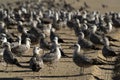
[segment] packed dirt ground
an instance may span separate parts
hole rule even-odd
[[[85,69],[84,73],[93,73],[93,75],[79,75],[80,71],[80,68],[73,63],[72,57],[73,49],[69,49],[70,46],[77,42],[77,39],[75,35],[74,31],[66,27],[64,28],[63,28],[56,32],[59,34],[59,35],[66,43],[61,44],[64,52],[69,56],[71,57],[69,58],[61,58],[60,61],[53,65],[55,67],[50,67],[45,65],[43,69],[38,72],[34,72],[34,73],[29,69],[23,68],[19,68],[15,66],[9,66],[8,70],[12,71],[7,73],[5,72],[3,72],[3,71],[5,67],[2,62],[1,64],[0,62],[0,80],[98,80],[94,77],[97,76],[102,79],[105,80],[112,80],[112,77],[114,73],[110,70],[106,70],[102,69],[99,70],[98,66],[91,66],[93,67]],[[79,9],[81,7],[79,6],[84,6],[84,2],[86,2],[89,6],[89,10],[93,11],[94,10],[100,11],[102,13],[106,12],[111,11],[119,12],[120,10],[120,0],[66,0],[67,2],[68,3],[74,7],[75,9]],[[29,61],[32,55],[32,49],[33,51],[32,47],[28,54],[25,54],[25,56],[21,58],[18,58],[22,65],[28,65],[28,63],[23,63]],[[114,31],[117,31],[110,34],[113,38],[120,40],[120,30],[119,28]],[[95,53],[96,54],[101,54],[101,50],[97,51],[89,51],[85,50],[87,56],[93,57]],[[8,1],[13,2],[17,0],[0,0],[2,4],[3,3],[7,3]],[[105,65],[107,66],[99,66],[100,67],[107,68],[111,68],[115,66],[111,66]],[[114,42],[114,44],[119,45],[120,45],[120,42]],[[56,3],[60,1],[61,0],[55,0],[56,2]],[[115,49],[119,49],[119,47],[115,47]],[[107,75],[109,79],[106,79],[106,75]],[[103,6],[104,5],[106,6]],[[89,54],[90,53],[92,54]]]

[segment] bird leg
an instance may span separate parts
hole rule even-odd
[[[13,73],[13,64],[12,66],[12,70],[11,70]]]
[[[5,60],[1,61],[1,64],[4,66],[6,66],[6,63],[3,61]]]
[[[108,76],[109,70],[106,70],[105,72],[105,76],[106,80],[108,80]],[[109,59],[107,56],[106,60],[109,61],[108,59]]]
[[[7,62],[5,69],[4,68],[4,72],[7,72],[8,64]]]
[[[41,79],[41,75],[39,73],[38,79]]]
[[[31,73],[33,73],[33,77],[32,77],[34,80],[35,76],[34,71]]]
[[[84,67],[80,67],[80,75],[83,75],[84,73]]]
[[[50,74],[52,69],[51,67],[53,66],[50,64],[48,64],[49,70],[48,70]]]

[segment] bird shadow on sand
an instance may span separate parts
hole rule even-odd
[[[72,77],[79,77],[84,75],[76,74],[72,74],[74,75],[55,75],[43,76],[21,76],[24,77],[32,77],[30,78],[34,77],[47,78],[59,78]]]
[[[15,71],[11,71],[13,72],[17,72],[15,73],[22,72],[32,72],[32,70],[17,70]]]
[[[21,78],[0,78],[0,80],[24,80]]]
[[[53,76],[39,76],[42,78],[59,78],[72,77],[80,77],[82,75],[78,74],[74,74],[76,75],[63,75],[57,76],[59,75]],[[37,77],[37,76],[36,75],[36,77]]]
[[[32,72],[32,70],[21,70],[9,71],[0,70],[0,72],[10,73],[14,73],[25,72]],[[0,80],[2,80],[1,78]]]

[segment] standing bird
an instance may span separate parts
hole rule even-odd
[[[7,43],[7,39],[6,36],[7,38],[6,34],[2,33],[0,35],[0,44],[2,48],[3,46],[3,45],[6,41]]]
[[[4,22],[0,22],[0,33],[3,33],[5,27],[5,23]]]
[[[78,44],[81,45],[81,48],[86,49],[90,49],[99,50],[101,48],[98,48],[90,41],[84,38],[84,33],[82,32],[80,32],[78,38]]]
[[[117,53],[108,45],[110,45],[109,41],[107,37],[104,37],[104,46],[102,50],[102,53],[105,58],[106,56],[106,59],[110,58],[113,59],[111,58],[117,56]]]
[[[53,50],[52,48],[50,52],[43,55],[42,58],[44,63],[48,63],[48,65],[53,63],[59,61],[60,57],[61,58],[60,45],[59,44],[55,44],[55,46]]]
[[[22,39],[21,43],[25,43],[26,39],[26,38],[30,38],[32,44],[34,44],[38,43],[39,39],[38,36],[35,35],[35,34],[39,35],[37,34],[39,33],[33,33],[30,31],[29,31],[25,28],[24,27],[22,32],[21,39]],[[36,32],[34,30],[33,30],[33,32]],[[30,32],[30,33],[29,34],[29,32]]]
[[[50,36],[50,32],[52,28],[52,24],[50,23],[48,24],[43,24],[43,32],[48,36]]]
[[[29,41],[32,41],[28,38],[26,38],[26,43],[24,44],[19,45],[12,48],[11,51],[17,56],[21,56],[29,51],[30,47],[30,43],[32,43]]]
[[[39,70],[43,68],[43,61],[39,52],[40,52],[41,49],[38,47],[34,47],[33,51],[33,55],[31,59],[30,60],[30,68],[31,68],[33,72],[39,72]]]
[[[55,37],[58,37],[58,42],[60,43],[64,43],[64,40],[59,37],[54,31],[55,30],[51,29],[50,36],[50,40],[53,41]]]
[[[73,60],[74,62],[77,66],[81,67],[80,70],[80,74],[83,74],[84,68],[86,68],[90,67],[94,65],[100,65],[107,64],[111,64],[107,62],[106,61],[101,59],[102,58],[97,59],[99,58],[91,59],[89,57],[85,56],[84,55],[81,51],[80,53],[81,47],[79,44],[75,44],[74,47],[75,49],[73,53]]]
[[[5,72],[7,70],[8,64],[12,64],[13,66],[13,64],[19,66],[17,67],[21,67],[21,66],[16,58],[14,58],[13,53],[11,51],[11,47],[9,42],[8,42],[4,43],[4,45],[5,49],[3,53],[3,58],[7,65],[6,64]]]
[[[40,36],[40,44],[39,42],[40,48],[44,49],[43,50],[43,54],[44,52],[44,50],[50,50],[51,49],[51,45],[47,40],[46,42],[46,38],[45,40],[46,36],[43,32]]]
[[[90,41],[94,43],[95,44],[103,44],[104,40],[103,42],[103,37],[101,35],[97,34],[96,35],[97,27],[98,26],[94,25],[90,27],[92,28],[92,30],[90,34]]]
[[[59,44],[59,38],[58,37],[54,37],[53,43],[51,47],[52,50],[54,50],[56,46],[56,44]],[[70,57],[68,56],[64,53],[64,52],[61,47],[59,49],[61,53],[61,56],[64,57]]]
[[[110,45],[109,41],[107,37],[104,37],[104,46],[102,50],[102,53],[103,55],[106,59],[108,62],[109,57],[112,62],[112,58],[118,55],[117,54],[109,45]],[[108,79],[108,74],[106,74],[106,79]],[[108,73],[107,71],[106,73]]]
[[[20,21],[18,21],[18,23],[17,28],[18,32],[22,33],[24,26],[23,28],[23,23]]]

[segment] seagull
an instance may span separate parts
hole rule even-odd
[[[106,23],[108,24],[101,26],[102,31],[106,34],[112,32],[113,28],[112,23],[110,20],[109,22]]]
[[[1,21],[0,24],[0,33],[3,33],[5,27],[5,23]]]
[[[4,48],[0,48],[0,62],[4,61],[3,60],[3,58]]]
[[[54,39],[51,46],[51,49],[54,50],[56,46],[56,44],[59,44],[58,40],[59,42],[59,38],[58,37],[54,37]],[[61,55],[63,57],[68,57],[68,58],[70,57],[66,55],[63,50],[61,46],[59,49],[60,49]]]
[[[30,43],[31,43],[29,38],[26,38],[26,44],[22,44],[12,48],[11,51],[17,56],[21,56],[29,51],[30,47]]]
[[[104,40],[103,42],[103,37],[102,36],[95,33],[97,31],[97,27],[98,26],[95,25],[91,26],[92,30],[90,34],[90,41],[94,43],[95,44],[103,44]]]
[[[60,43],[64,43],[64,40],[59,37],[54,31],[52,27],[50,34],[50,40],[53,41],[55,37],[58,37],[58,42]]]
[[[11,48],[13,48],[19,45],[21,45],[21,37],[22,36],[18,35],[16,41],[11,43]]]
[[[111,64],[101,59],[96,59],[98,58],[92,59],[88,58],[90,57],[84,56],[84,55],[81,51],[80,53],[81,47],[79,44],[75,44],[74,47],[75,48],[73,54],[73,61],[77,66],[81,67],[80,70],[80,74],[83,74],[84,68],[87,68],[92,66],[93,65],[98,65],[109,64]]]
[[[16,58],[14,57],[12,52],[11,51],[11,47],[9,42],[5,42],[7,43],[4,43],[4,49],[5,47],[3,54],[3,58],[6,63],[7,63],[5,70],[6,72],[8,65],[8,64],[12,64],[13,66],[13,64],[19,66],[17,67],[21,67],[21,66]]]
[[[3,44],[8,41],[7,40],[6,36],[7,38],[6,34],[2,33],[0,35],[0,43],[2,48],[3,46]]]
[[[25,43],[26,38],[30,38],[32,44],[38,43],[39,41],[39,37],[38,37],[33,33],[30,31],[29,31],[25,28],[24,27],[22,32],[21,39],[22,39],[21,43]],[[36,34],[38,34],[37,32]],[[34,33],[34,30],[33,31]],[[29,32],[31,33],[28,33]]]
[[[110,47],[110,45],[109,41],[107,37],[104,37],[104,45],[102,51],[102,53],[104,57],[109,58],[117,56],[117,53],[113,50],[114,49]]]
[[[18,37],[14,35],[16,34],[8,32],[8,29],[6,28],[5,27],[3,33],[6,34],[7,41],[11,43],[15,41],[15,37],[16,38]]]
[[[48,36],[50,36],[51,28],[52,28],[52,24],[50,23],[48,24],[43,24],[43,32]]]
[[[55,44],[55,46],[53,50],[52,48],[50,52],[45,54],[42,56],[43,62],[48,64],[48,65],[56,62],[59,61],[60,57],[61,58],[60,45],[59,44]]]
[[[30,60],[30,70],[31,68],[33,72],[39,72],[40,69],[42,69],[44,64],[43,65],[43,61],[39,52],[42,50],[38,47],[34,47],[33,51],[33,55],[31,59]]]
[[[117,53],[113,50],[113,48],[111,48],[109,45],[110,45],[109,41],[107,37],[104,37],[104,46],[102,50],[102,53],[103,55],[106,59],[108,61],[109,57],[112,63],[112,58],[118,55]],[[106,74],[106,80],[108,78],[108,75]],[[106,73],[107,73],[107,72]]]
[[[40,44],[39,42],[40,48],[44,49],[43,50],[43,54],[44,52],[44,50],[50,50],[51,49],[51,45],[47,40],[46,42],[46,38],[45,40],[46,36],[43,32],[40,36]]]
[[[18,32],[22,33],[24,27],[23,26],[23,22],[22,21],[18,21],[18,23],[17,28]]]
[[[98,50],[101,48],[98,48],[90,41],[84,38],[84,33],[82,32],[80,32],[78,38],[78,44],[81,45],[81,48],[87,49],[91,49]]]

